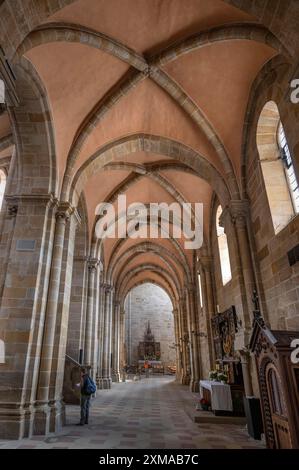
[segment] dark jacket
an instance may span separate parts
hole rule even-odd
[[[87,373],[85,374],[83,374],[81,378],[81,395],[88,395],[85,392],[85,386],[88,375]]]

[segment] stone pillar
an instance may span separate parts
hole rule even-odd
[[[122,377],[123,375],[123,369],[126,363],[125,344],[125,310],[122,308],[120,308],[120,373]]]
[[[112,316],[113,287],[109,284],[105,284],[104,289],[105,294],[104,299],[104,318],[103,341],[103,350],[102,371],[102,375],[99,379],[99,388],[110,389],[112,380],[111,377],[111,338]]]
[[[100,359],[100,306],[101,308],[100,299],[101,293],[100,286],[101,274],[103,267],[101,261],[98,261],[96,272],[94,288],[94,311],[93,315],[94,319],[94,326],[92,334],[92,375],[95,381],[97,379],[98,371]]]
[[[87,279],[88,275],[87,262],[87,257],[83,256],[75,256],[73,263],[73,270],[71,294],[70,305],[70,313],[68,327],[67,349],[66,354],[76,361],[79,361],[80,355],[80,350],[84,350],[85,326],[85,322],[87,303]],[[76,244],[77,246],[77,235],[76,237]],[[75,255],[76,253],[76,246],[75,247]]]
[[[113,347],[112,351],[113,356],[112,373],[112,382],[120,382],[120,302],[116,300],[113,304],[114,305],[113,312],[113,329],[112,333],[113,339]]]
[[[247,229],[247,221],[249,218],[249,205],[248,201],[231,201],[230,211],[233,223],[236,231],[240,258],[244,282],[245,294],[246,292],[247,309],[244,305],[244,312],[245,328],[251,328],[252,295],[255,288],[255,281],[253,268],[248,234]]]
[[[98,263],[98,260],[94,258],[90,258],[87,263],[88,267],[88,279],[87,302],[86,319],[85,336],[84,359],[84,365],[92,367],[92,340],[95,333],[94,315],[95,293],[95,289],[96,271]]]
[[[239,351],[241,356],[249,343],[251,331],[252,294],[255,287],[255,280],[254,273],[250,251],[249,239],[247,229],[247,220],[249,217],[249,205],[247,200],[238,201],[231,201],[230,206],[225,208],[221,216],[221,223],[225,230],[228,236],[228,242],[230,241],[229,237],[233,237],[236,248],[236,260],[239,267],[239,278],[242,312],[238,313],[240,324],[235,337],[234,348],[236,352]],[[249,359],[243,359],[242,367],[245,391],[246,396],[252,396],[252,388]]]
[[[173,309],[174,323],[175,340],[176,356],[176,380],[179,380],[181,376],[182,371],[181,370],[181,366],[180,347],[179,340],[180,336],[179,329],[179,315],[178,310],[179,309],[175,308]]]
[[[5,343],[5,352],[4,363],[0,363],[0,439],[17,439],[29,436],[33,415],[33,404],[35,399],[42,332],[44,320],[50,269],[48,262],[52,254],[54,223],[53,212],[56,202],[51,195],[33,194],[27,195],[6,196],[3,232],[1,233],[0,258],[2,279],[1,284],[0,337]],[[27,237],[30,232],[30,241]]]
[[[199,373],[200,369],[199,362],[199,353],[197,339],[198,330],[196,314],[194,306],[194,285],[189,285],[186,289],[186,294],[187,314],[189,318],[189,327],[190,349],[190,355],[191,373],[190,388],[192,392],[198,391],[199,387]]]
[[[217,314],[214,299],[213,289],[212,266],[212,261],[211,257],[207,256],[201,258],[201,263],[203,274],[203,279],[205,292],[205,296],[207,317],[207,331],[209,343],[210,364],[211,368],[215,360],[215,352],[213,340],[212,325],[211,321],[213,316]]]
[[[76,210],[73,211],[69,222],[66,227],[64,248],[60,284],[60,290],[56,316],[55,338],[54,343],[52,362],[49,397],[49,404],[51,411],[50,428],[50,432],[57,432],[65,422],[65,407],[62,394],[65,365],[65,360],[67,340],[70,301],[72,280],[72,275],[74,252],[76,230],[80,222],[80,218]]]
[[[100,383],[100,379],[102,378],[103,368],[103,362],[104,340],[104,320],[105,294],[104,283],[100,282],[99,287],[99,335],[98,356],[97,375],[96,379],[97,383],[97,387],[100,388],[101,384]]]
[[[64,240],[66,225],[73,210],[68,203],[64,203],[58,206],[56,214],[56,220],[52,259],[48,293],[48,297],[42,342],[42,346],[39,370],[39,375],[35,415],[34,420],[33,433],[45,435],[49,432],[50,420],[50,413],[51,409],[49,405],[50,385],[54,344],[55,340],[56,318],[58,306],[60,284],[63,254]]]
[[[180,314],[180,331],[181,335],[180,338],[182,353],[182,372],[181,383],[184,385],[189,385],[190,381],[190,358],[189,339],[187,319],[185,299],[184,295],[180,297],[179,303],[180,307],[179,306]]]

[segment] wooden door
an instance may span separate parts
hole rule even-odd
[[[273,364],[269,364],[266,370],[266,382],[272,422],[275,442],[275,448],[280,449],[288,449],[292,448],[292,445],[286,407],[279,375],[274,365]]]

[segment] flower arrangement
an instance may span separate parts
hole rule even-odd
[[[227,383],[228,377],[226,373],[222,372],[218,372],[217,376],[217,380],[221,382]]]
[[[209,373],[209,379],[213,381],[217,381],[218,379],[218,371],[216,370],[211,370]]]
[[[202,410],[207,411],[208,411],[209,407],[209,403],[208,402],[205,398],[201,398],[200,401],[200,403]]]

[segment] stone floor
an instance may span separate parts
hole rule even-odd
[[[29,449],[34,448],[52,449],[57,448],[133,449],[226,449],[240,449],[263,448],[263,444],[248,437],[244,426],[235,425],[205,424],[197,424],[192,421],[187,412],[192,406],[195,410],[196,396],[189,392],[188,388],[174,382],[173,377],[165,377],[144,379],[140,381],[114,384],[112,390],[99,392],[97,398],[92,401],[90,425],[82,427],[76,426],[79,414],[79,407],[73,406],[67,406],[67,423],[61,434],[48,437],[35,437],[18,441],[0,441],[0,449],[9,448]]]

